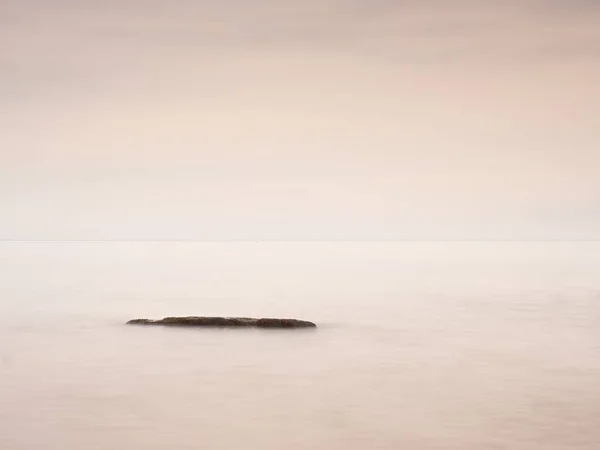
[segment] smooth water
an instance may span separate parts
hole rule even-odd
[[[320,450],[411,449],[597,450],[600,446],[600,243],[365,243],[109,243],[4,243],[0,243],[0,450],[123,450],[203,449]],[[158,318],[167,315],[227,315],[292,317],[316,321],[321,327],[315,331],[181,329],[123,326],[124,322],[135,317]]]

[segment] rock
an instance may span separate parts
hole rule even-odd
[[[279,329],[302,328],[316,328],[316,324],[308,321],[293,319],[265,318],[249,318],[227,317],[209,317],[191,316],[189,317],[167,317],[159,320],[143,319],[134,319],[127,322],[130,325],[151,325],[174,326],[207,327],[246,327]]]

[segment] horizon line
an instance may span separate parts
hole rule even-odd
[[[144,243],[217,243],[284,242],[392,242],[600,242],[600,239],[542,239],[532,238],[512,239],[508,238],[484,239],[418,239],[211,239],[213,240],[205,239],[22,239],[0,238],[0,242],[10,242],[21,243],[32,242],[65,243],[90,242],[109,243],[107,242],[133,243],[137,242]]]

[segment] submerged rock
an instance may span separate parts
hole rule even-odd
[[[265,318],[249,318],[227,317],[212,317],[191,316],[187,317],[168,317],[156,320],[148,319],[134,319],[127,322],[130,325],[151,325],[174,326],[207,327],[244,327],[267,328],[316,328],[316,324],[312,322],[295,319]]]

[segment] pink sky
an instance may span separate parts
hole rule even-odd
[[[0,239],[600,239],[600,2],[579,0],[431,1],[338,0],[334,1],[146,1],[4,0],[0,5]]]

